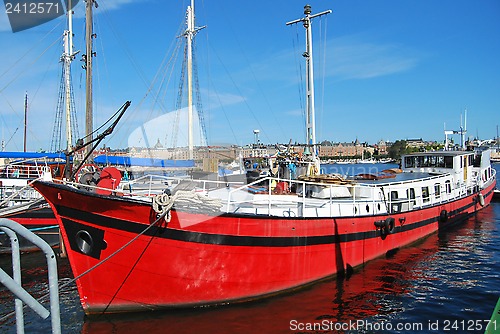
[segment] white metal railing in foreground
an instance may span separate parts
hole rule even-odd
[[[9,219],[0,218],[0,229],[9,236],[11,243],[11,248],[13,271],[13,279],[0,268],[0,282],[5,286],[17,297],[15,300],[15,308],[17,333],[24,333],[24,326],[23,303],[33,309],[41,318],[45,319],[51,316],[52,333],[56,334],[61,333],[60,312],[58,282],[57,261],[54,253],[52,249],[44,240],[21,225]],[[32,296],[23,288],[21,280],[21,271],[20,252],[18,239],[18,235],[22,236],[42,250],[45,254],[47,260],[48,272],[48,283],[50,302],[50,311],[45,308],[41,303]]]

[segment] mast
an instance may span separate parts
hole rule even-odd
[[[193,113],[192,90],[192,40],[194,36],[194,0],[191,0],[191,6],[188,6],[187,11],[187,28],[186,32],[187,46],[187,59],[188,81],[188,139],[189,159],[193,159]]]
[[[194,156],[193,151],[194,147],[193,132],[193,48],[192,46],[194,37],[197,32],[206,27],[195,27],[195,21],[194,0],[191,0],[191,5],[187,7],[186,20],[187,27],[184,35],[187,41],[187,61],[188,83],[188,143],[189,159],[193,159]]]
[[[302,22],[304,27],[306,30],[306,50],[303,54],[306,60],[306,130],[307,132],[306,137],[307,143],[306,150],[310,145],[312,148],[312,153],[313,160],[316,159],[316,141],[315,118],[314,91],[313,57],[312,50],[312,42],[311,19],[324,15],[329,14],[333,11],[329,10],[311,15],[311,5],[304,5],[304,11],[305,17],[285,23],[286,25],[290,25]]]
[[[27,122],[28,104],[28,95],[26,91],[25,95],[24,108],[24,152],[28,151],[27,150]]]
[[[93,123],[93,103],[92,96],[93,98],[92,89],[92,57],[95,55],[92,49],[92,39],[96,36],[93,32],[93,6],[95,5],[97,9],[97,3],[93,0],[86,0],[86,54],[84,58],[85,62],[86,76],[86,102],[85,125],[85,136],[87,141],[92,141]],[[86,149],[86,154],[88,154],[91,148],[89,145]],[[89,155],[89,162],[93,160],[91,155]]]
[[[496,130],[497,138],[496,136],[497,152],[499,152],[500,150],[500,144],[499,129],[498,125],[496,126]]]
[[[463,151],[464,149],[465,151],[466,147],[465,145],[467,129],[466,131],[467,125],[467,109],[465,109],[464,114],[464,123],[462,123],[462,114],[461,117],[460,136],[461,140],[461,147]]]
[[[68,17],[68,29],[64,31],[64,53],[62,59],[64,66],[64,87],[65,105],[66,127],[66,135],[67,143],[66,147],[67,151],[71,151],[72,147],[73,137],[71,125],[71,64],[73,60],[76,53],[73,53],[73,42],[72,19],[72,13],[73,15],[71,0],[69,0],[68,3],[67,13]]]

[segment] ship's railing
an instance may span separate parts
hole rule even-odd
[[[52,333],[61,333],[60,312],[58,284],[58,275],[56,258],[53,250],[44,240],[23,226],[9,219],[0,218],[0,229],[9,236],[11,243],[11,248],[13,271],[13,278],[0,268],[0,282],[5,286],[16,296],[15,301],[15,309],[17,333],[24,333],[24,316],[23,311],[24,307],[23,303],[28,306],[43,319],[51,318]],[[50,311],[23,288],[21,280],[21,274],[20,253],[18,235],[22,236],[42,250],[45,254],[47,260],[48,272],[48,283],[50,302]]]
[[[37,199],[42,198],[41,194],[31,187],[31,184],[36,180],[43,179],[43,176],[32,180],[28,180],[24,186],[0,186],[0,207],[9,206],[27,202]]]
[[[243,182],[230,182],[206,179],[194,179],[186,177],[176,177],[151,174],[142,176],[136,179],[123,181],[119,184],[117,191],[124,194],[124,195],[143,196],[149,197],[160,193],[164,193],[166,189],[178,188],[182,186],[183,183],[187,185],[189,184],[191,188],[195,187],[197,191],[205,193],[212,189],[216,189],[230,185],[241,185]],[[99,187],[93,187],[97,189]]]
[[[241,182],[230,182],[207,179],[193,179],[186,177],[176,177],[156,175],[148,175],[132,180],[122,181],[117,189],[112,191],[118,194],[150,200],[151,196],[164,193],[169,189],[193,190],[211,197],[220,198],[224,204],[222,212],[238,212],[278,216],[366,216],[382,214],[391,214],[410,211],[420,208],[442,204],[472,194],[476,185],[454,184],[452,174],[441,174],[421,178],[392,182],[369,183],[360,181],[356,182],[345,181],[345,184],[336,184],[269,177],[262,178],[248,184]],[[394,198],[390,195],[394,190],[401,194],[411,187],[416,189],[422,186],[428,186],[428,193],[424,197],[418,190],[413,197]],[[284,194],[276,194],[275,188],[278,183],[284,183],[295,187],[295,191]],[[325,191],[329,195],[319,198],[311,196],[307,191],[315,187]],[[334,195],[340,189],[348,196],[339,197]],[[450,181],[450,192],[446,187],[443,181]],[[440,184],[439,193],[433,188],[436,183]],[[87,188],[99,189],[97,186],[85,186]],[[220,189],[224,187],[227,191],[221,193]],[[256,193],[255,188],[260,188],[260,192]],[[81,183],[72,185],[82,187]]]
[[[1,177],[4,178],[34,179],[42,176],[44,172],[50,171],[50,167],[48,166],[47,162],[43,161],[42,162],[35,160],[22,160],[24,161],[10,163],[1,167]]]
[[[467,196],[474,190],[474,185],[468,186],[464,184],[454,185],[450,192],[440,186],[440,191],[435,193],[434,182],[453,179],[449,174],[443,174],[416,179],[406,180],[398,182],[370,183],[330,184],[327,183],[274,178],[268,177],[231,189],[227,197],[224,211],[229,212],[244,212],[268,215],[280,215],[315,216],[367,216],[381,214],[389,214],[410,211],[418,208],[436,205]],[[422,185],[427,186],[429,191],[425,196],[417,192],[413,198],[391,198],[391,191],[401,191]],[[273,189],[275,184],[280,182],[295,185],[297,189],[306,190],[295,192],[293,198],[286,195],[276,195]],[[330,196],[319,198],[312,198],[307,190],[316,187],[326,190]],[[260,184],[263,191],[257,196],[241,196],[242,192],[247,193]],[[344,188],[344,193],[349,193],[349,196],[341,197],[332,196],[339,188]]]

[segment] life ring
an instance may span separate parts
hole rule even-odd
[[[484,207],[485,203],[484,197],[483,194],[479,193],[478,196],[478,201],[481,206]]]
[[[447,210],[445,210],[443,209],[440,213],[439,219],[440,220],[438,221],[443,223],[447,221],[448,219],[448,214]]]

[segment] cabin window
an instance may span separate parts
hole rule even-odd
[[[397,200],[398,198],[398,192],[396,191],[391,191],[391,192],[390,196],[391,200]]]
[[[422,194],[423,202],[428,202],[429,200],[429,189],[426,185],[426,187],[422,187],[421,190],[422,190]]]
[[[445,185],[446,191],[448,194],[451,194],[451,184],[450,180],[446,180],[448,181],[445,181]]]
[[[416,205],[415,197],[415,190],[414,188],[410,188],[406,190],[406,195],[409,200],[409,202],[413,204],[414,205]]]
[[[469,162],[468,160],[468,165],[471,166],[475,165],[474,164],[474,157],[473,155],[469,155],[468,158]]]
[[[411,168],[415,167],[415,157],[405,157],[405,167],[407,168]]]
[[[444,162],[445,168],[453,168],[453,157],[449,156],[445,156],[444,158]]]
[[[438,198],[440,197],[440,183],[439,185],[438,183],[434,185],[435,197]]]

